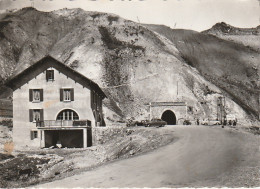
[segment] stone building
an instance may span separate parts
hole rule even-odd
[[[97,84],[69,67],[49,56],[47,56],[31,66],[10,80],[5,84],[13,89],[13,139],[15,147],[21,147],[25,146],[32,147],[49,147],[53,146],[72,147],[86,147],[92,145],[92,134],[91,127],[96,126],[105,126],[102,111],[102,101],[106,96]]]

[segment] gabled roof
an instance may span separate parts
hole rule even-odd
[[[50,56],[46,56],[31,66],[26,69],[22,72],[9,80],[4,84],[14,90],[15,90],[31,80],[32,79],[43,72],[47,69],[51,67],[55,68],[56,69],[72,79],[76,82],[87,88],[91,89],[98,93],[102,98],[105,98],[106,96],[104,92],[102,90],[97,84],[78,72],[72,69],[66,65],[57,60]]]

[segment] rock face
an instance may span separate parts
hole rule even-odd
[[[237,41],[223,40],[210,34],[206,34],[215,31],[215,35],[220,35],[217,31],[234,31],[238,37],[238,38],[244,35],[251,37],[252,31],[258,31],[258,29],[238,29],[227,26],[223,28],[218,25],[212,28],[218,28],[206,31],[202,33],[186,30],[173,30],[164,26],[148,25],[149,28],[165,36],[173,42],[176,46],[185,61],[191,66],[197,69],[203,77],[220,88],[223,93],[224,93],[241,106],[248,112],[257,116],[258,113],[259,101],[258,102],[260,84],[259,80],[260,70],[260,54],[253,47],[243,45],[241,41]],[[242,30],[241,34],[238,33]]]
[[[240,44],[223,40],[208,34],[184,30],[173,30],[164,26],[141,25],[121,18],[115,15],[95,12],[87,12],[80,9],[64,9],[51,12],[41,12],[31,8],[25,8],[16,12],[5,15],[0,21],[0,76],[3,81],[20,72],[38,60],[48,54],[61,61],[98,83],[113,102],[107,102],[108,108],[114,107],[123,117],[133,117],[143,119],[148,117],[148,109],[146,103],[158,101],[186,101],[189,108],[188,112],[189,120],[195,117],[216,119],[217,97],[224,95],[227,97],[227,111],[240,119],[253,118],[257,116],[257,93],[255,89],[259,89],[259,64],[260,56],[256,51]]]

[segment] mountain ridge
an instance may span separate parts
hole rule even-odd
[[[35,9],[27,8],[8,14],[0,20],[0,39],[1,43],[0,50],[0,75],[3,80],[17,74],[44,56],[48,54],[83,74],[97,83],[113,101],[109,107],[119,105],[121,111],[120,114],[129,117],[133,116],[144,120],[148,115],[146,103],[154,101],[172,101],[181,100],[187,102],[189,107],[193,107],[194,111],[189,113],[189,119],[212,116],[214,120],[216,116],[216,97],[226,94],[228,103],[228,111],[232,112],[242,119],[247,119],[250,115],[254,117],[257,113],[256,98],[253,87],[259,87],[256,78],[259,70],[254,61],[245,64],[241,59],[254,55],[258,61],[259,57],[255,52],[240,45],[231,45],[223,40],[208,34],[185,30],[172,30],[164,26],[156,26],[157,30],[150,25],[140,24],[122,18],[113,14],[94,12],[87,12],[81,9],[65,9],[49,12],[42,12]],[[248,76],[241,74],[249,85],[235,83],[235,92],[225,89],[226,85],[238,80],[240,82],[238,75],[226,75],[228,78],[222,78],[221,83],[216,81],[216,76],[212,79],[205,74],[205,68],[209,74],[214,74],[214,70],[207,61],[202,64],[200,60],[202,52],[212,54],[208,58],[217,62],[224,60],[215,55],[213,44],[223,43],[227,50],[223,49],[223,53],[230,59],[227,63],[239,61],[242,67],[239,74],[251,66],[256,66],[256,70],[249,71]],[[235,93],[243,93],[246,89],[253,90],[253,100],[248,99],[248,95],[244,98]],[[237,51],[246,51],[237,59],[226,55]],[[216,67],[221,77],[225,72],[221,66],[216,63]],[[233,70],[233,66],[227,66],[226,69]],[[206,39],[205,45],[199,38]],[[205,105],[201,105],[202,100],[208,103]],[[201,50],[197,52],[192,45]],[[208,51],[208,46],[214,50]],[[179,92],[176,86],[177,82],[179,86]],[[165,34],[166,29],[169,35]],[[241,90],[240,87],[247,87]],[[244,110],[238,106],[243,106]],[[234,101],[235,97],[239,99]]]
[[[202,32],[202,33],[206,34],[210,34],[222,39],[240,44],[248,47],[259,52],[260,52],[260,45],[259,47],[260,41],[260,25],[254,28],[240,28],[234,27],[223,22],[216,24],[209,29]]]
[[[218,33],[218,32],[227,34],[232,35],[256,35],[260,34],[260,25],[256,27],[248,28],[241,28],[235,27],[224,22],[220,22],[214,25],[209,29],[201,32],[204,33]]]

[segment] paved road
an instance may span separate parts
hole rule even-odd
[[[221,174],[225,174],[233,168],[240,165],[241,162],[246,160],[247,153],[244,144],[247,139],[247,135],[231,132],[225,129],[194,126],[175,126],[171,127],[159,128],[164,129],[174,130],[174,135],[179,138],[175,142],[151,152],[128,159],[117,161],[87,172],[67,178],[44,184],[36,187],[164,187],[193,186],[189,183],[202,183],[213,182],[217,180]]]

